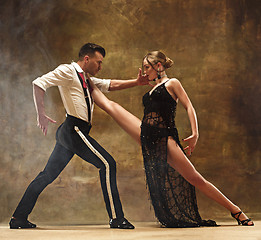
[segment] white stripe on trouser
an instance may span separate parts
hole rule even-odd
[[[116,218],[115,208],[114,207],[112,195],[110,184],[110,168],[108,163],[104,157],[94,148],[84,135],[79,129],[76,125],[74,128],[79,135],[82,139],[84,142],[98,158],[101,159],[105,166],[106,170],[106,184],[109,198],[111,209],[112,214],[112,218]]]

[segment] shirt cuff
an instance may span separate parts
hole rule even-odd
[[[42,82],[40,77],[36,79],[32,82],[32,84],[37,86],[41,88],[42,90],[46,91],[48,87],[49,86],[45,86],[47,85],[43,82]]]
[[[95,77],[91,77],[91,79],[93,82],[100,90],[101,91],[104,93],[105,93],[109,92],[109,90],[111,79],[100,79]]]

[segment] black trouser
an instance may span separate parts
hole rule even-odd
[[[53,182],[69,162],[75,153],[76,154],[83,159],[97,167],[99,169],[101,185],[108,214],[110,218],[120,218],[124,217],[116,182],[116,163],[112,156],[93,139],[88,135],[91,128],[91,126],[82,120],[68,115],[65,121],[58,129],[56,135],[56,145],[44,169],[30,184],[24,194],[13,215],[16,218],[26,219],[31,212],[36,202],[38,197],[47,185]]]

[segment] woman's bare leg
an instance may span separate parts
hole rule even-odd
[[[110,101],[110,102],[106,107],[105,111],[116,121],[121,128],[125,131],[140,145],[141,145],[140,138],[141,130],[140,128],[141,124],[141,120],[126,110],[118,104],[112,101]]]
[[[215,201],[233,213],[237,213],[237,212],[241,211],[240,208],[233,203],[225,196],[211,183],[204,178],[195,168],[180,148],[173,139],[169,138],[168,143],[168,163],[176,170],[190,183],[205,194],[207,196]],[[248,218],[243,212],[240,216],[240,221],[244,220]],[[253,223],[249,222],[249,225]]]

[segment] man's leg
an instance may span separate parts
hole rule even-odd
[[[124,217],[124,215],[117,187],[116,178],[116,163],[112,156],[91,137],[87,134],[85,134],[79,130],[77,132],[80,137],[82,141],[79,142],[79,149],[74,152],[81,157],[81,158],[99,168],[101,184],[107,211],[109,216],[111,220],[110,225],[113,228],[126,228],[131,229],[135,227],[129,223]]]
[[[10,222],[10,228],[31,228],[36,226],[29,225],[27,219],[33,208],[34,207],[38,197],[47,185],[53,182],[65,167],[74,155],[72,152],[65,148],[61,144],[57,143],[48,161],[46,166],[43,171],[39,173],[37,177],[31,182],[24,194],[13,215],[13,217]]]

